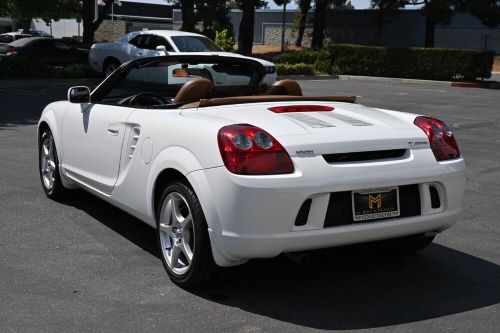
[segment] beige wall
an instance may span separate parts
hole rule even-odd
[[[281,45],[282,30],[281,26],[269,25],[264,25],[263,32],[263,40],[265,45]],[[287,26],[285,32],[285,45],[295,45],[297,35],[297,31],[291,28],[291,26]],[[312,28],[306,28],[302,42],[302,47],[310,47],[312,38]]]
[[[109,41],[113,41],[122,36],[126,34],[126,22],[122,20],[104,20],[98,29],[95,33],[95,38],[93,39],[97,42]]]

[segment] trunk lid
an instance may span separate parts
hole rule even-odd
[[[423,148],[428,146],[427,138],[422,131],[405,118],[413,118],[403,113],[398,116],[392,112],[388,112],[356,104],[333,102],[308,102],[288,102],[258,103],[200,108],[194,112],[199,115],[221,118],[232,124],[250,124],[264,129],[276,138],[287,150],[291,156],[312,156],[326,154],[395,149],[404,149],[417,146]],[[270,111],[269,107],[288,105],[318,105],[335,107],[333,111],[276,113]]]

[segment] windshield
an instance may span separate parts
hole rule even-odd
[[[224,51],[208,38],[200,36],[173,36],[171,38],[175,45],[176,45],[180,52],[222,52]]]
[[[12,35],[0,35],[0,42],[5,43],[9,43],[13,41],[14,39]]]

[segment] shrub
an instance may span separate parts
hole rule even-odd
[[[229,35],[228,30],[229,29],[224,29],[216,32],[215,41],[215,43],[225,51],[229,51],[227,52],[233,51],[234,45],[235,44],[233,38]]]
[[[333,63],[338,69],[339,74],[363,75],[438,80],[454,80],[458,79],[473,80],[477,78],[490,78],[493,62],[494,52],[490,51],[461,49],[417,48],[391,48],[355,45],[343,45],[335,44],[328,47],[329,52]]]

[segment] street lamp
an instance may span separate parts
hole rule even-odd
[[[119,7],[122,6],[122,2],[119,0],[113,0],[112,4],[111,13],[112,22],[114,19],[114,6],[115,4],[119,6]]]

